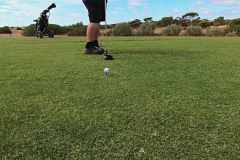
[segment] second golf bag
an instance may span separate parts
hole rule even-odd
[[[33,21],[36,23],[35,29],[35,33],[36,37],[41,38],[45,37],[43,36],[48,36],[50,38],[54,38],[54,33],[48,30],[49,19],[50,15],[50,10],[57,7],[56,6],[54,2],[53,4],[52,4],[46,9],[41,13],[39,18]]]

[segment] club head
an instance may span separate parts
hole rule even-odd
[[[56,4],[54,3],[52,3],[48,8],[48,10],[50,10],[54,8],[56,8]]]
[[[104,60],[114,60],[113,56],[108,54],[109,55],[104,55]]]
[[[106,50],[104,54],[104,60],[114,60],[113,56],[110,54],[108,54],[110,53]]]

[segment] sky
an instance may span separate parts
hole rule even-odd
[[[107,19],[108,23],[115,23],[129,21],[133,20],[137,18],[142,19],[146,17],[153,17],[154,20],[159,20],[165,16],[173,16],[175,17],[183,15],[184,13],[194,11],[199,13],[201,18],[213,19],[219,16],[224,16],[227,18],[236,18],[240,17],[240,0],[107,0],[109,1],[107,13]],[[73,24],[79,22],[88,23],[87,11],[84,6],[81,0],[0,0],[0,26],[26,26],[32,23],[33,19],[36,19],[41,11],[46,8],[52,3],[56,3],[57,7],[51,14],[50,23],[65,25]]]

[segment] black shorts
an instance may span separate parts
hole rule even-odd
[[[90,22],[93,23],[99,23],[103,21],[105,21],[106,16],[105,13],[105,0],[83,0],[83,2],[85,5],[88,11],[89,17]]]

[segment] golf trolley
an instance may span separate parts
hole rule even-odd
[[[54,38],[54,33],[48,30],[49,19],[50,15],[50,10],[51,10],[56,7],[55,3],[52,3],[50,6],[41,13],[39,18],[33,21],[36,23],[35,26],[35,34],[37,38],[43,38],[44,36],[48,36],[50,38]]]

